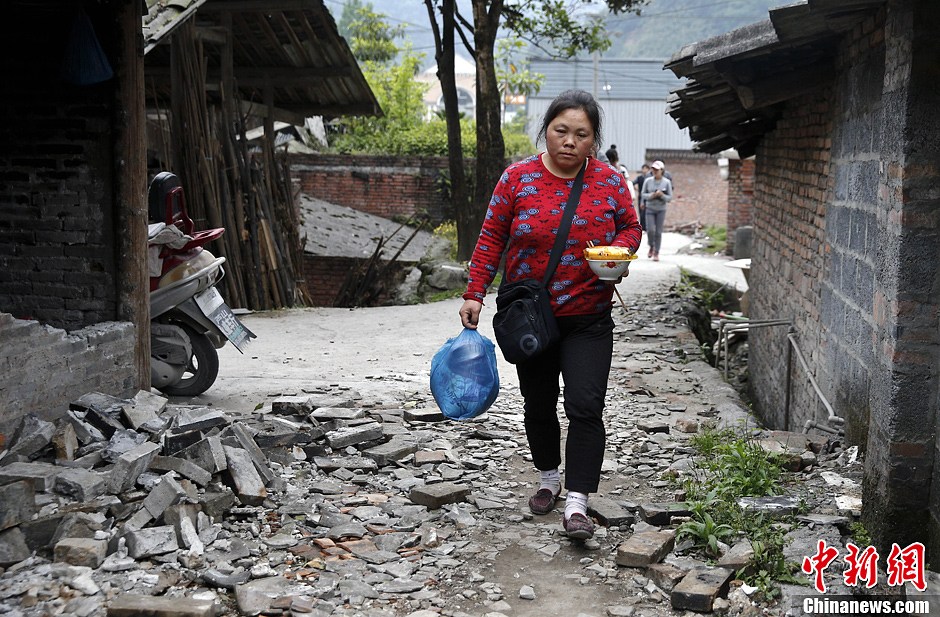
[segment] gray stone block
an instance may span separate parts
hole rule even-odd
[[[206,486],[211,480],[212,474],[195,463],[187,460],[175,457],[169,457],[156,455],[150,464],[149,469],[157,471],[173,471],[195,482],[201,486]]]
[[[0,532],[0,567],[7,567],[22,561],[31,555],[30,549],[27,545],[23,534],[19,528],[15,527]]]
[[[162,516],[166,509],[180,501],[186,494],[182,486],[168,473],[162,477],[161,481],[152,489],[143,502],[143,506],[154,519],[158,519]]]
[[[107,491],[107,477],[101,473],[81,468],[69,468],[64,470],[57,476],[54,491],[82,502],[90,501]]]
[[[674,588],[685,576],[686,572],[672,565],[664,563],[655,563],[646,568],[646,574],[654,583],[658,587],[664,591],[671,592]]]
[[[30,519],[36,510],[34,486],[32,480],[21,480],[0,486],[0,531],[17,525]]]
[[[311,396],[307,395],[299,396],[284,396],[276,398],[272,402],[272,413],[282,415],[306,416],[314,409]]]
[[[167,399],[161,396],[145,391],[139,391],[131,401],[122,405],[122,415],[127,425],[136,430],[148,423],[158,419],[161,414],[165,411],[167,404]]]
[[[172,525],[153,527],[131,531],[125,535],[129,555],[135,559],[168,553],[179,549],[176,532]]]
[[[10,440],[7,456],[20,455],[30,457],[49,445],[55,432],[55,424],[41,419],[34,415],[25,415]]]
[[[361,408],[339,407],[322,407],[314,410],[309,417],[317,421],[342,420],[352,420],[366,418],[365,410]]]
[[[370,423],[354,427],[343,428],[327,433],[326,438],[328,445],[335,450],[358,444],[377,440],[383,437],[384,433],[381,425],[371,421]]]
[[[230,422],[228,418],[223,412],[216,409],[186,407],[176,416],[175,423],[175,431],[181,432],[196,431],[204,431],[219,426],[227,426]]]
[[[122,594],[114,598],[109,604],[107,610],[107,617],[214,617],[216,613],[213,600],[179,597],[156,596],[129,594]]]
[[[628,567],[645,567],[660,561],[675,547],[675,531],[668,531],[650,531],[637,533],[630,537],[618,547],[615,561],[617,565]]]
[[[470,493],[470,488],[464,485],[447,482],[414,487],[409,496],[410,500],[414,503],[425,506],[430,509],[437,509],[447,504],[452,503],[464,502]]]
[[[638,511],[642,520],[652,525],[661,526],[670,524],[673,516],[691,516],[691,512],[686,504],[682,502],[670,502],[668,503],[648,503],[640,505]]]
[[[378,466],[385,466],[392,462],[401,460],[415,453],[418,449],[418,443],[413,437],[402,435],[397,435],[387,442],[368,449],[363,452],[364,455],[374,460]]]
[[[628,525],[635,522],[635,515],[629,510],[620,504],[608,498],[600,497],[592,497],[589,503],[589,514],[593,515],[604,527]]]
[[[241,502],[247,505],[261,505],[267,496],[267,491],[261,477],[257,471],[249,453],[242,449],[223,446],[226,456],[228,467],[228,471],[236,487],[236,494]]]
[[[275,477],[273,472],[270,468],[267,459],[255,441],[247,426],[239,422],[232,424],[229,430],[237,439],[242,448],[249,456],[256,469],[257,473],[261,476],[265,485],[268,485]]]
[[[442,422],[446,419],[442,411],[438,409],[417,409],[411,410],[405,409],[403,416],[404,420],[410,422]]]
[[[71,565],[95,568],[101,565],[107,555],[107,541],[90,538],[65,538],[57,542],[54,548],[54,561],[67,563]]]
[[[111,471],[108,486],[112,493],[120,493],[132,488],[135,484],[139,475],[148,469],[150,463],[160,450],[160,446],[152,442],[145,442],[120,455],[116,461]]]
[[[345,469],[359,471],[373,472],[378,470],[378,465],[374,459],[358,456],[340,456],[338,457],[315,457],[313,461],[316,466],[321,470],[327,473],[331,473],[340,469]]]
[[[728,583],[734,572],[726,568],[716,568],[700,567],[692,570],[673,588],[670,597],[672,607],[677,610],[689,610],[699,612],[708,612],[712,611],[714,600],[721,594],[726,592]]]
[[[175,454],[175,457],[190,461],[212,474],[224,471],[227,467],[226,458],[220,438],[216,436],[210,436]]]
[[[21,480],[27,480],[32,484],[35,491],[42,492],[48,492],[53,489],[56,477],[63,469],[52,464],[39,462],[19,462],[0,467],[0,486]]]
[[[64,538],[94,538],[97,532],[104,529],[105,519],[104,515],[84,512],[72,512],[62,516],[49,543],[54,545]]]
[[[74,459],[75,453],[79,447],[77,435],[71,422],[67,421],[59,423],[52,437],[52,443],[55,453],[56,459],[70,461]]]

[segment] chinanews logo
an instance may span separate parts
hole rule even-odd
[[[940,607],[940,599],[929,596],[905,597],[902,589],[895,595],[858,595],[800,596],[793,599],[791,615],[931,615],[931,602]],[[925,567],[925,546],[918,542],[903,548],[894,543],[884,563],[888,587],[902,587],[908,584],[921,593],[926,590]],[[863,549],[849,542],[841,561],[845,564],[842,574],[842,580],[846,586],[870,589],[877,585],[879,576],[878,563],[880,556],[876,548],[871,545]],[[820,595],[828,592],[824,576],[825,571],[836,562],[840,550],[827,544],[825,540],[818,540],[815,554],[803,558],[801,571],[813,577],[813,586]]]

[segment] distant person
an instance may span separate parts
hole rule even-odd
[[[629,190],[633,204],[639,220],[639,212],[637,209],[638,193],[633,183],[628,177],[628,171],[625,166],[619,163],[619,154],[614,143],[604,153],[609,164],[622,175],[626,185]]]
[[[641,172],[636,177],[633,182],[638,197],[637,201],[639,218],[643,231],[646,231],[646,220],[645,216],[646,212],[646,204],[643,198],[642,193],[643,184],[646,178],[651,176],[650,167],[649,163],[644,163],[641,168]]]
[[[646,203],[647,237],[650,248],[648,256],[658,262],[667,205],[672,200],[673,192],[671,180],[664,176],[665,167],[662,161],[657,160],[652,163],[651,167],[653,175],[645,180],[641,194]]]

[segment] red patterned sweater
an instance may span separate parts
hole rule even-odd
[[[507,250],[507,282],[528,278],[543,279],[562,215],[573,181],[555,176],[544,166],[538,154],[507,167],[495,188],[478,241],[469,264],[469,284],[463,298],[482,301],[498,270],[502,253]],[[641,230],[624,176],[607,164],[589,157],[579,204],[573,219],[566,246],[549,286],[554,312],[557,316],[601,313],[612,306],[613,286],[598,280],[583,257],[583,251],[591,240],[596,245],[628,246],[634,253],[641,243]]]

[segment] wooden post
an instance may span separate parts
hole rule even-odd
[[[113,176],[116,219],[114,231],[118,257],[117,288],[118,292],[117,319],[132,322],[136,328],[134,359],[138,389],[150,390],[150,322],[149,279],[147,265],[147,216],[146,187],[147,182],[143,44],[139,1],[126,0],[117,6],[115,20],[119,33],[115,59],[114,144]]]

